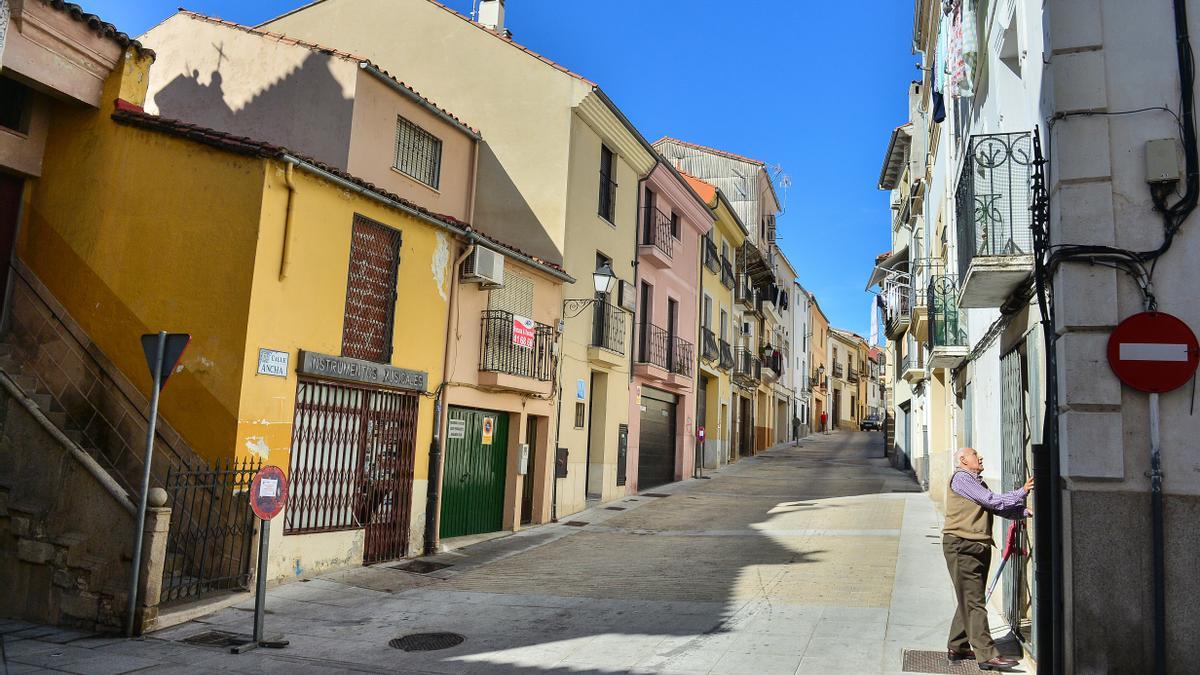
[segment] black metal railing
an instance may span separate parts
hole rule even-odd
[[[501,373],[535,379],[546,382],[552,380],[554,373],[554,331],[552,327],[535,322],[524,331],[518,332],[514,323],[519,319],[511,312],[496,310],[483,310],[481,322],[481,338],[480,371]],[[533,336],[527,335],[530,329]]]
[[[840,363],[834,362],[832,369],[832,376],[835,378],[844,378],[844,366]]]
[[[654,365],[669,371],[671,368],[673,355],[671,347],[672,339],[668,331],[653,324],[641,323],[639,333],[638,362]]]
[[[669,369],[671,373],[687,377],[692,377],[695,350],[693,344],[679,337],[673,337],[671,347],[671,353]]]
[[[967,336],[965,328],[962,324],[958,301],[959,288],[957,279],[950,275],[942,275],[931,278],[927,288],[930,348],[958,346],[967,346]]]
[[[721,269],[721,263],[715,241],[708,237],[703,237],[704,247],[704,264],[711,273],[716,274],[720,273]]]
[[[725,340],[723,339],[719,341],[720,356],[719,367],[727,371],[733,370],[734,365],[734,356],[732,346]]]
[[[859,380],[859,373],[854,371],[850,371],[847,375],[847,381],[851,383],[857,383]]]
[[[958,240],[959,276],[965,278],[972,260],[977,257],[1010,256],[1032,254],[1033,246],[1031,203],[1031,176],[1034,160],[1031,136],[1028,132],[972,136],[970,140],[956,191],[956,209]]]
[[[735,292],[735,300],[749,308],[754,308],[756,300],[756,296],[753,284],[749,276],[745,275],[741,275],[736,281]]]
[[[217,591],[248,588],[255,519],[249,501],[251,479],[262,466],[259,460],[220,460],[211,466],[169,470],[165,483],[171,514],[162,584],[161,602],[168,602],[198,598]]]
[[[722,256],[721,263],[721,282],[727,289],[733,289],[736,282],[733,265],[731,261],[726,257]]]
[[[912,297],[912,293],[909,273],[896,273],[888,276],[882,284],[882,293],[885,322],[885,329],[889,337],[895,337],[907,327],[910,321],[910,305]]]
[[[672,232],[672,223],[670,217],[652,204],[644,205],[643,236],[642,244],[654,246],[668,257],[672,257],[674,238]]]
[[[748,380],[761,380],[761,362],[757,356],[748,348],[740,348],[735,355],[735,366],[734,375]]]
[[[710,330],[706,328],[701,330],[701,357],[708,362],[717,362],[720,358],[720,349],[716,335]]]
[[[593,329],[592,346],[603,348],[621,354],[625,354],[625,339],[626,313],[621,308],[601,300],[597,300],[594,306],[593,317]]]
[[[618,185],[610,176],[601,170],[599,186],[598,211],[600,216],[611,222],[615,220],[616,194]]]

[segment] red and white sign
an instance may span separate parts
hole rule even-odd
[[[518,347],[522,348],[533,349],[535,340],[535,322],[530,318],[514,315],[513,324],[513,344]]]
[[[1173,315],[1157,312],[1145,312],[1130,317],[1117,326],[1110,337],[1107,350],[1108,360],[1115,375],[1124,383],[1132,388],[1151,393],[1169,392],[1187,383],[1193,376],[1200,362],[1200,344],[1188,325]]]
[[[253,512],[260,518],[264,520],[271,520],[281,512],[286,504],[288,493],[287,478],[279,467],[267,465],[261,468],[255,475],[252,480],[250,501]]]

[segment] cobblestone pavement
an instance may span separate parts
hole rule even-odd
[[[267,632],[284,634],[292,642],[287,648],[232,655],[220,648],[188,645],[181,640],[211,631],[246,633],[251,623],[251,602],[134,641],[0,622],[8,673],[48,669],[81,673],[152,672],[543,672],[845,673],[900,672],[904,649],[942,650],[954,602],[940,549],[939,521],[931,503],[910,477],[887,466],[880,434],[842,433],[808,437],[797,447],[779,447],[698,479],[655,489],[662,497],[638,495],[570,517],[584,526],[547,525],[435,557],[450,566],[421,576],[386,565],[352,570],[270,590]],[[408,652],[389,647],[389,641],[406,634],[447,630],[466,636],[462,645],[440,651]]]

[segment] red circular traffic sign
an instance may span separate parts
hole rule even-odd
[[[1174,315],[1158,312],[1145,312],[1130,317],[1120,323],[1110,336],[1107,351],[1109,363],[1115,375],[1124,383],[1132,388],[1151,393],[1169,392],[1187,383],[1200,365],[1200,344],[1188,325]]]
[[[286,476],[279,467],[269,465],[261,468],[252,479],[250,503],[253,511],[262,520],[271,520],[281,512],[286,504],[288,493]]]

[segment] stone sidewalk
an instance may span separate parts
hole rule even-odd
[[[843,433],[808,437],[797,447],[781,446],[695,480],[655,489],[660,496],[638,495],[577,514],[562,523],[535,528],[428,559],[447,566],[420,574],[383,564],[276,587],[268,595],[267,633],[282,633],[292,642],[287,648],[230,655],[226,649],[183,642],[249,632],[252,602],[137,640],[121,640],[0,622],[8,673],[57,671],[89,673],[144,672],[508,672],[851,673],[900,673],[904,649],[942,650],[953,604],[935,509],[911,478],[887,466],[879,434]],[[408,634],[444,631],[464,636],[461,645],[438,651],[404,652],[388,644]]]

